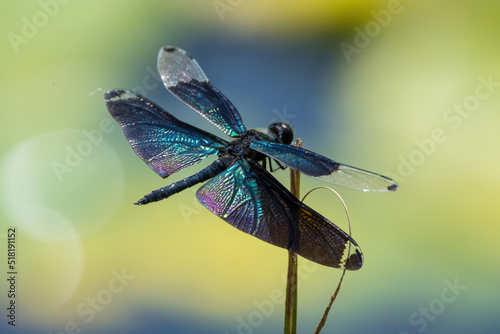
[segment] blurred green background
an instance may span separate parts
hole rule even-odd
[[[396,194],[366,194],[336,187],[350,208],[354,236],[365,253],[365,265],[360,271],[348,273],[323,333],[499,333],[500,230],[498,209],[500,120],[500,36],[499,1],[354,1],[263,1],[225,0],[203,1],[29,1],[0,3],[1,55],[0,69],[1,151],[1,309],[0,331],[15,332],[8,322],[7,228],[16,227],[17,257],[16,333],[282,333],[284,307],[281,296],[287,258],[286,252],[240,232],[208,212],[194,198],[197,186],[159,203],[137,208],[132,203],[150,191],[191,174],[201,167],[196,165],[163,181],[134,154],[117,124],[111,118],[103,101],[103,89],[126,88],[142,93],[185,121],[224,137],[222,133],[163,89],[156,70],[157,51],[166,44],[183,48],[195,57],[211,80],[238,107],[248,128],[265,127],[273,120],[289,121],[307,148],[341,162],[391,176],[401,184]],[[298,333],[312,333],[342,272],[300,259]],[[345,213],[335,196],[319,191],[305,202],[347,230]],[[322,183],[302,177],[302,193]],[[275,173],[288,187],[288,171]]]

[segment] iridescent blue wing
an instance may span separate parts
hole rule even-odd
[[[231,167],[208,182],[197,191],[197,199],[213,213],[240,230],[269,243],[292,251],[310,260],[326,266],[356,270],[360,268],[363,260],[361,250],[353,239],[338,227],[328,220],[298,200],[278,181],[258,164],[238,159]]]
[[[251,144],[251,148],[276,160],[309,176],[338,185],[357,190],[376,192],[395,191],[398,189],[398,184],[392,179],[382,175],[339,163],[311,151],[299,147],[271,142],[258,141]]]
[[[127,90],[110,90],[105,93],[105,99],[108,110],[115,120],[120,124],[127,139],[136,153],[151,169],[164,178],[177,171],[200,161],[209,155],[217,154],[219,149],[226,146],[227,142],[207,132],[192,126],[179,120],[151,101],[140,95]]]
[[[158,56],[158,69],[164,84],[169,91],[227,134],[234,138],[246,130],[243,124],[241,116],[234,106],[217,88],[212,85],[195,59],[185,51],[176,47],[166,46],[161,49]]]

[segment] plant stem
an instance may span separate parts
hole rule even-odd
[[[319,334],[324,326],[326,322],[329,312],[339,292],[346,270],[344,268],[341,278],[335,291],[333,295],[331,296],[330,301],[326,309],[322,318],[318,324],[313,334]]]
[[[296,253],[289,251],[288,254],[288,269],[286,291],[285,313],[284,334],[296,334],[297,314],[297,296],[298,286],[297,278],[298,258]],[[300,173],[298,170],[290,169],[291,189],[292,194],[298,198],[300,195]],[[302,147],[302,141],[298,138],[295,144],[298,147]]]
[[[288,273],[286,291],[285,319],[284,334],[296,334],[297,310],[297,254],[289,251],[288,254]]]

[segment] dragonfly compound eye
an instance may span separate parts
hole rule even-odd
[[[292,142],[294,134],[292,129],[290,125],[286,123],[279,122],[275,122],[275,123],[270,124],[269,128],[268,128],[271,135],[272,135],[275,142],[286,144],[290,144]]]

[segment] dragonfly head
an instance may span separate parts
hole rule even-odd
[[[268,132],[271,137],[272,137],[274,142],[285,144],[291,144],[292,141],[294,136],[293,130],[289,124],[287,123],[279,122],[275,122],[271,124],[270,124],[268,128]]]

